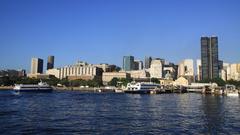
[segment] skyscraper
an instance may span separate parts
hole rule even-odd
[[[32,58],[31,63],[31,74],[35,74],[39,73],[42,74],[43,72],[43,60],[39,58]]]
[[[132,56],[124,56],[123,59],[123,70],[125,71],[129,71],[134,70],[134,57]]]
[[[142,70],[143,68],[143,62],[139,60],[135,60],[134,63],[134,70]]]
[[[151,64],[152,58],[150,57],[145,57],[145,69],[149,69]]]
[[[218,78],[219,76],[219,68],[218,51],[218,37],[214,36],[215,37],[201,37],[201,56],[202,74],[202,79],[209,79]]]
[[[54,56],[48,56],[47,69],[48,70],[49,69],[53,69],[54,67]]]

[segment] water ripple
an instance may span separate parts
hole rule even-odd
[[[70,91],[65,91],[49,93],[31,93],[15,95],[8,91],[0,92],[0,133],[9,135],[16,134],[102,134],[240,134],[240,114],[239,116],[240,108],[240,99],[236,98],[212,96],[206,96],[199,94],[177,94],[155,95],[137,95],[125,94],[85,93]]]

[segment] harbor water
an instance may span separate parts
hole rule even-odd
[[[15,94],[10,91],[0,91],[0,134],[12,135],[19,134],[60,134],[64,135],[69,134],[128,134],[210,134],[227,134],[231,135],[236,134],[240,134],[240,97],[235,97],[217,96],[197,94],[196,93],[176,94],[142,95],[137,94],[109,93],[85,93],[77,91],[55,91],[51,93],[25,93]]]

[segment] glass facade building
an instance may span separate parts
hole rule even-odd
[[[134,57],[132,56],[124,56],[123,59],[123,70],[125,71],[129,71],[134,70],[134,64],[135,66],[134,61]]]
[[[218,37],[201,37],[201,55],[202,73],[202,79],[209,79],[218,78],[219,76],[219,67],[218,50]]]
[[[150,57],[145,57],[145,67],[144,65],[145,69],[149,69],[151,64],[152,58]]]
[[[47,69],[48,70],[49,69],[53,69],[54,67],[54,56],[48,56]]]
[[[31,74],[35,74],[39,73],[42,74],[43,72],[43,60],[38,58],[32,58],[31,65]]]

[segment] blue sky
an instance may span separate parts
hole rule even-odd
[[[53,55],[56,57],[55,62],[57,67],[75,63],[78,59],[92,63],[106,63],[122,65],[122,57],[125,55],[133,55],[135,58],[143,60],[144,56],[148,56],[159,57],[177,63],[183,59],[188,58],[196,59],[200,57],[200,38],[203,34],[207,36],[216,35],[219,37],[219,52],[220,58],[227,62],[233,63],[240,62],[240,0],[0,0],[0,43],[1,49],[0,58],[0,69],[12,68],[15,69],[22,68],[30,70],[30,61],[32,57],[39,57],[45,60],[44,66],[46,66],[46,60],[48,55]]]

